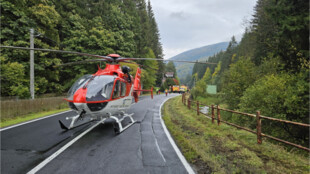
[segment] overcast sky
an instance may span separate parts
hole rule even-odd
[[[184,51],[195,48],[226,41],[229,41],[233,35],[240,40],[244,31],[246,22],[243,21],[249,21],[252,17],[253,13],[253,9],[257,0],[151,0],[151,2],[155,16],[159,29],[165,57],[165,59],[170,58]]]

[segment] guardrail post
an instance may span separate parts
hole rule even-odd
[[[211,114],[212,119],[212,123],[214,123],[214,105],[211,105],[212,115]]]
[[[221,120],[220,113],[220,109],[218,104],[217,107],[217,122],[219,126],[220,124],[220,118]]]
[[[257,143],[260,144],[262,143],[262,139],[261,132],[262,134],[261,128],[261,124],[260,111],[257,111],[256,115],[257,127],[256,125],[257,133]]]
[[[199,115],[199,101],[197,101],[197,115]]]

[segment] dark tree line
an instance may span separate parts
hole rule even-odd
[[[116,53],[126,57],[134,57],[163,58],[162,48],[158,28],[150,2],[146,3],[145,0],[67,0],[60,1],[27,0],[3,0],[1,3],[1,44],[18,46],[29,47],[29,32],[30,28],[34,28],[36,32],[35,43],[35,47],[76,51],[101,55],[106,55],[112,53]],[[51,53],[35,51],[35,90],[36,94],[53,93],[62,93],[68,90],[72,84],[81,75],[97,72],[97,64],[88,64],[71,66],[56,69],[52,66],[68,62],[84,60],[90,58],[79,56]],[[1,49],[1,96],[12,96],[29,97],[29,51]],[[164,65],[162,62],[148,61],[141,61],[140,64],[146,64],[158,70],[156,71],[146,68],[143,82],[145,87],[160,85]]]

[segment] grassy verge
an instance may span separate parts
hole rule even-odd
[[[37,98],[32,100],[30,99],[12,100],[2,101],[0,102],[1,106],[1,122],[14,119],[17,117],[19,117],[34,113],[46,112],[47,111],[57,110],[65,108],[68,108],[68,104],[67,101],[63,100],[64,97],[51,97],[47,98]]]
[[[218,126],[202,115],[197,116],[195,112],[186,108],[181,101],[181,97],[177,97],[168,101],[164,106],[162,112],[164,115],[163,119],[173,137],[186,158],[194,167],[198,173],[309,173],[310,166],[308,154],[297,150],[292,153],[287,152],[285,148],[265,141],[260,145],[257,144],[255,135],[245,131],[234,128],[224,124]]]
[[[55,110],[42,112],[30,114],[25,115],[21,117],[14,117],[13,119],[9,119],[4,121],[1,121],[0,126],[1,128],[9,126],[20,123],[24,122],[38,118],[39,118],[50,115],[61,112],[69,110],[69,108],[65,108],[63,109]]]

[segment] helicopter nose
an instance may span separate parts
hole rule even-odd
[[[75,92],[75,93],[73,97],[73,102],[76,103],[86,103],[86,100],[87,88],[83,89],[85,88],[81,88],[79,89]]]
[[[85,111],[86,107],[85,109],[86,105],[83,103],[74,103],[78,111],[80,112],[84,111],[85,113]]]

